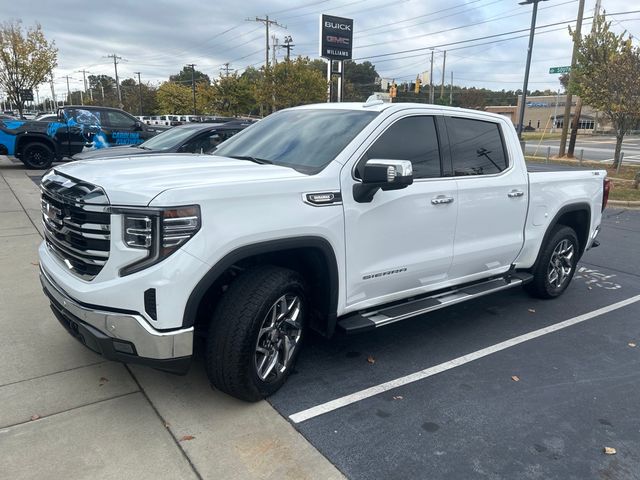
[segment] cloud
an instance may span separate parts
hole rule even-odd
[[[354,58],[369,58],[383,77],[409,81],[422,71],[429,70],[431,47],[435,47],[434,80],[439,83],[441,79],[443,50],[448,50],[446,65],[446,83],[452,70],[455,84],[507,90],[521,88],[528,41],[527,32],[509,36],[521,38],[478,46],[474,42],[444,45],[529,27],[532,7],[509,0],[413,0],[302,0],[298,2],[279,0],[266,2],[257,0],[204,2],[192,0],[155,0],[151,3],[116,0],[94,4],[77,1],[30,0],[19,2],[5,2],[2,13],[5,19],[21,18],[27,26],[40,21],[48,38],[54,40],[59,50],[59,66],[55,72],[57,89],[66,90],[64,75],[71,75],[71,88],[80,88],[83,75],[76,72],[83,69],[95,74],[113,75],[113,61],[105,56],[115,53],[123,58],[118,66],[120,78],[132,77],[134,71],[141,71],[143,80],[160,83],[189,63],[196,63],[198,69],[213,77],[217,76],[224,63],[230,62],[232,69],[242,70],[248,66],[262,66],[265,53],[265,31],[264,24],[250,20],[268,15],[288,29],[273,25],[270,32],[282,40],[285,35],[291,35],[295,45],[292,54],[318,57],[318,15],[322,12],[354,19]],[[535,38],[530,79],[530,89],[559,88],[558,77],[547,74],[550,66],[570,65],[572,43],[565,25],[538,30]],[[541,1],[537,24],[542,25],[575,19],[578,0]],[[615,17],[625,25],[614,23],[613,29],[621,32],[625,28],[640,31],[638,14]],[[607,0],[604,5],[610,13],[632,10],[630,3],[622,0]],[[375,56],[419,48],[425,49],[418,52],[377,57]],[[587,0],[586,17],[590,16],[595,2]],[[283,58],[285,50],[278,50],[278,58]],[[41,92],[47,94],[50,90],[43,85]],[[487,43],[505,38],[484,39]]]

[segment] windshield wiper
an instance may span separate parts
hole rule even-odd
[[[146,150],[150,150],[152,149],[148,147],[141,144],[137,146],[139,147],[137,148],[140,148]],[[132,146],[134,146],[133,144]]]
[[[271,160],[259,158],[251,156],[238,156],[232,155],[228,157],[231,158],[242,160],[248,160],[258,164],[274,164]]]

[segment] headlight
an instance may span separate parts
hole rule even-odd
[[[200,209],[198,205],[164,208],[158,209],[142,209],[138,210],[126,209],[114,209],[114,213],[121,213],[123,217],[123,241],[128,247],[145,250],[148,252],[145,258],[125,267],[120,270],[120,275],[125,276],[142,270],[163,260],[176,251],[199,231],[201,223]]]

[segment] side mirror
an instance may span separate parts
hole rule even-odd
[[[66,120],[64,112],[61,108],[57,112],[57,120],[62,123],[66,123]]]
[[[370,159],[365,163],[361,183],[356,183],[353,188],[354,199],[360,203],[367,203],[372,201],[375,194],[379,189],[384,191],[391,190],[396,190],[405,188],[413,183],[413,178],[412,163],[408,160],[378,159]]]
[[[141,121],[136,121],[134,125],[134,129],[137,130],[142,130],[143,127],[141,126],[143,125]]]

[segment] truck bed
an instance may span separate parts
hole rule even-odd
[[[528,173],[537,172],[545,172],[568,171],[578,171],[593,170],[593,168],[569,165],[565,165],[552,163],[547,164],[545,163],[527,162],[526,165]]]

